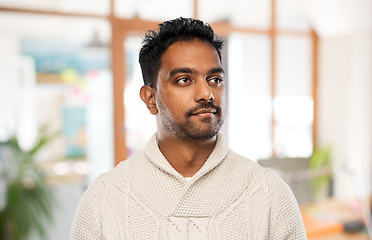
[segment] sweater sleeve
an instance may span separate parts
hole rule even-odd
[[[280,240],[302,240],[307,239],[305,230],[302,218],[297,202],[293,193],[287,183],[284,182],[280,177],[274,170],[268,169],[269,172],[271,205],[270,230],[271,239]]]
[[[80,240],[91,239],[89,240],[101,239],[101,227],[99,219],[99,206],[101,191],[102,179],[103,175],[100,175],[85,192],[82,198],[79,203],[77,210],[75,214],[70,235],[70,240]]]

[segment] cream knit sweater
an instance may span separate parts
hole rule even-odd
[[[108,239],[138,240],[151,239],[173,239],[177,240],[190,239],[194,240],[239,239],[273,239],[277,240],[286,239],[307,239],[302,220],[295,197],[288,186],[274,171],[261,167],[257,164],[231,151],[222,136],[218,133],[216,147],[204,165],[191,179],[187,180],[171,167],[160,151],[157,144],[157,135],[155,134],[148,143],[145,150],[124,161],[111,171],[98,177],[85,193],[78,207],[73,224],[70,239],[75,240]]]

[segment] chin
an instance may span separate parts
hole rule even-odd
[[[184,129],[183,134],[179,134],[179,136],[181,136],[186,139],[193,140],[203,141],[207,141],[215,137],[219,131],[222,125],[223,124],[218,124],[214,126],[214,127],[206,129],[196,128],[194,127],[190,129]]]
[[[196,122],[188,120],[183,123],[178,123],[173,121],[169,118],[165,119],[167,120],[162,121],[163,129],[167,132],[169,136],[172,136],[183,141],[195,141],[204,142],[209,140],[215,137],[221,128],[224,121],[220,118],[214,121],[208,120],[201,122]]]
[[[188,135],[188,138],[191,139],[201,141],[207,141],[211,139],[217,135],[218,131],[216,132],[204,134],[198,134]]]

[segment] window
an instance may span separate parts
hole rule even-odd
[[[315,34],[311,34],[309,25],[298,0],[280,0],[246,1],[232,0],[228,2],[219,0],[184,0],[176,2],[164,0],[149,1],[143,0],[135,2],[124,0],[101,0],[97,1],[87,0],[77,3],[69,1],[55,1],[49,4],[42,0],[31,3],[21,0],[10,2],[0,0],[1,10],[28,12],[36,16],[44,14],[84,18],[90,23],[100,19],[109,23],[111,32],[111,55],[113,82],[113,105],[115,157],[116,165],[136,150],[131,142],[131,130],[137,123],[130,119],[131,112],[136,110],[126,103],[132,103],[130,89],[140,83],[129,74],[138,75],[138,69],[130,69],[136,65],[134,46],[139,44],[139,40],[130,36],[142,35],[146,30],[154,28],[159,21],[180,16],[188,17],[197,16],[210,23],[220,37],[227,39],[228,79],[229,77],[228,96],[229,115],[227,121],[228,129],[223,129],[232,149],[253,159],[266,158],[275,155],[281,157],[310,156],[312,149],[314,136],[314,114],[316,107],[314,81],[316,77],[314,59]],[[81,36],[82,31],[77,31],[75,27],[63,28],[55,21],[42,23],[49,25],[47,33],[56,34],[69,32],[71,36]],[[93,7],[89,10],[79,7],[87,4]],[[9,24],[2,27],[12,31]],[[148,132],[154,132],[154,127],[149,127]],[[140,101],[135,90],[135,98]],[[28,10],[20,9],[27,6]],[[29,29],[26,34],[32,34]],[[123,120],[126,115],[127,123]],[[147,133],[142,136],[149,137]]]

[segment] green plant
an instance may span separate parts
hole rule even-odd
[[[309,168],[316,171],[320,171],[318,170],[325,167],[330,167],[332,163],[331,162],[331,148],[328,144],[328,146],[321,148],[316,148],[313,152],[312,156],[310,157]],[[312,186],[314,198],[318,198],[320,194],[322,189],[329,183],[331,179],[331,175],[325,175],[323,176],[319,176],[312,179]]]
[[[27,240],[31,234],[34,230],[42,239],[46,239],[46,233],[42,223],[52,221],[52,210],[55,203],[54,197],[48,186],[46,174],[35,161],[34,157],[37,152],[55,138],[58,134],[48,134],[47,127],[42,127],[39,131],[38,138],[33,148],[28,151],[22,151],[18,144],[17,138],[13,137],[10,141],[2,145],[8,148],[8,160],[6,168],[2,175],[6,183],[6,200],[4,208],[0,212],[0,238],[8,240]]]

